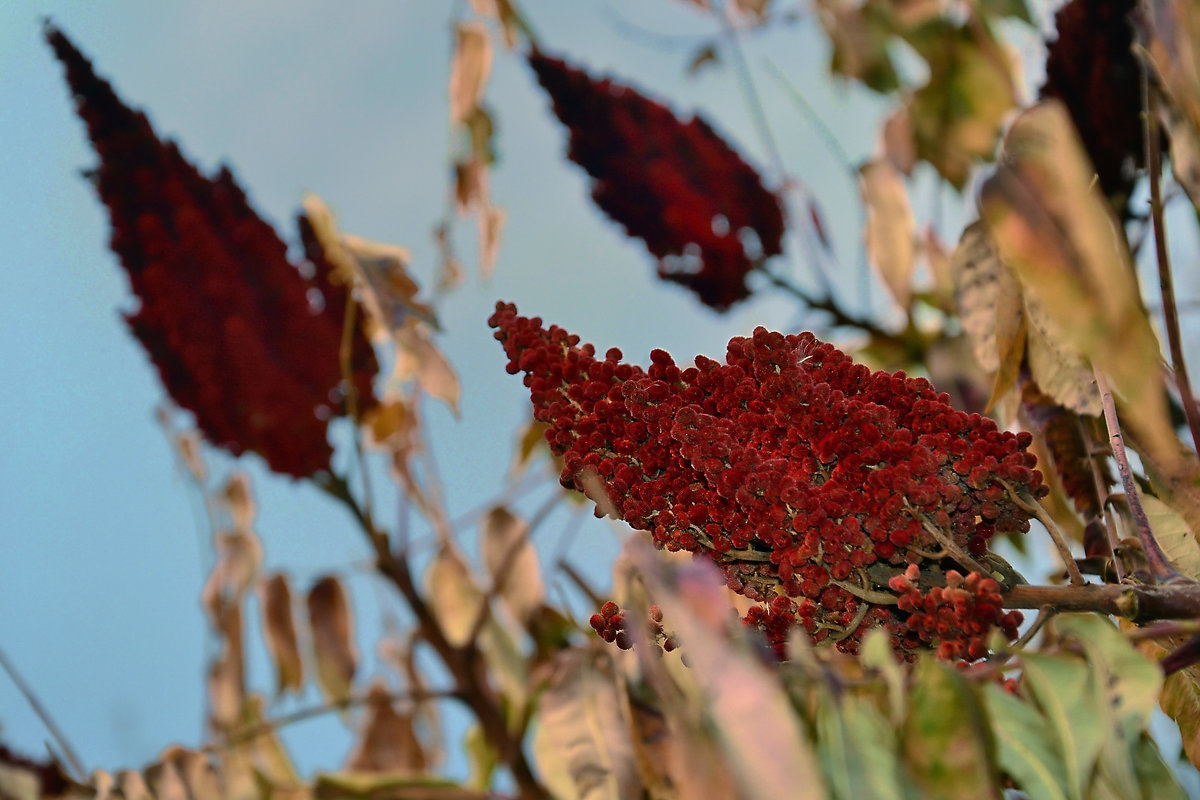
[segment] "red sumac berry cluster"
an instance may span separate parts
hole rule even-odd
[[[933,648],[940,659],[971,661],[987,655],[987,637],[996,627],[1011,641],[1017,637],[1017,629],[1024,617],[1019,611],[1005,612],[999,584],[993,579],[973,572],[965,576],[954,570],[947,571],[945,587],[935,586],[923,591],[919,585],[920,573],[917,565],[910,565],[905,574],[892,577],[889,586],[899,594],[897,609],[904,615],[896,630],[904,649],[911,650],[921,647]]]
[[[629,650],[634,646],[634,639],[629,628],[629,619],[627,613],[614,602],[608,601],[601,607],[600,612],[591,616],[589,624],[604,641],[616,644],[620,649]],[[659,652],[671,652],[678,647],[677,641],[665,632],[662,625],[663,617],[661,610],[656,606],[651,606],[643,623],[646,627],[646,641],[655,643]]]
[[[515,305],[500,303],[489,321],[506,350],[509,373],[524,372],[536,419],[546,424],[550,449],[563,457],[562,484],[582,491],[588,475],[598,476],[617,510],[633,528],[648,531],[657,547],[705,555],[722,570],[729,588],[761,603],[781,595],[795,600],[794,620],[818,641],[831,640],[842,650],[855,653],[863,631],[874,624],[897,624],[886,581],[912,564],[939,567],[943,561],[982,556],[992,535],[1029,530],[1029,514],[1010,492],[1037,497],[1046,491],[1028,446],[1032,438],[999,431],[992,420],[958,411],[924,379],[871,371],[809,333],[787,336],[762,329],[729,342],[724,364],[698,355],[693,366],[680,368],[664,350],[653,350],[649,368],[626,364],[615,347],[598,360],[595,348],[559,327],[517,315]]]

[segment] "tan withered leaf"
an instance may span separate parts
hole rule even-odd
[[[303,666],[293,611],[292,594],[289,580],[284,573],[276,573],[258,583],[258,596],[263,622],[263,634],[276,671],[276,690],[279,695],[289,691],[300,693],[303,688]]]
[[[529,525],[504,506],[496,506],[488,511],[483,520],[480,543],[483,564],[498,591],[494,590],[517,620],[527,623],[543,604],[545,597],[545,588],[536,551],[529,539]]]
[[[344,702],[349,696],[358,661],[357,651],[354,641],[352,614],[346,593],[340,581],[334,576],[324,576],[313,585],[307,596],[307,606],[318,682],[324,696],[332,703]]]
[[[498,256],[502,232],[506,219],[506,213],[501,207],[490,205],[480,213],[478,222],[479,228],[480,270],[484,279],[490,278],[494,272],[495,264]]]
[[[977,220],[965,229],[950,259],[950,276],[953,283],[959,318],[980,368],[990,374],[997,374],[1002,367],[1000,334],[1011,340],[1005,356],[1009,358],[1022,318],[1021,291],[1018,282],[998,256],[984,225]]]
[[[367,711],[359,731],[355,746],[347,760],[346,769],[350,771],[378,773],[421,774],[427,769],[428,763],[424,750],[417,736],[412,715],[397,713],[386,685],[375,681],[369,690],[367,700]]]
[[[629,735],[629,723],[624,717],[618,686],[609,654],[580,649],[569,649],[556,654],[548,684],[539,704],[538,725],[533,742],[533,751],[539,770],[557,796],[582,800],[620,800],[642,796]]]
[[[449,84],[449,98],[450,116],[453,123],[464,123],[478,105],[482,97],[491,68],[493,55],[490,37],[485,27],[477,23],[463,23],[457,26],[455,48]]]
[[[393,379],[402,383],[415,378],[424,392],[446,404],[454,414],[458,414],[461,389],[457,375],[443,354],[433,343],[427,326],[415,319],[410,319],[404,326],[394,332],[397,350]]]
[[[1140,295],[1130,255],[1112,211],[1093,183],[1094,173],[1062,104],[1051,100],[1025,111],[1014,123],[1005,139],[1005,160],[981,190],[981,210],[999,254],[1021,282],[1027,301],[1034,301],[1057,325],[1063,341],[1092,365],[1109,375],[1115,390],[1135,412],[1152,439],[1148,444],[1165,452],[1176,440],[1167,418],[1160,363],[1159,344],[1139,301]]]
[[[1026,296],[1023,303],[1027,334],[1026,345],[1030,374],[1039,388],[1061,405],[1081,415],[1098,415],[1102,411],[1100,397],[1090,365],[1069,342],[1053,315],[1046,312],[1044,304],[1033,296]]]
[[[912,121],[906,108],[901,107],[888,116],[880,130],[880,145],[884,159],[905,176],[910,176],[915,168],[917,157]]]
[[[451,542],[442,546],[425,573],[425,590],[438,621],[450,642],[457,647],[466,643],[480,612],[481,606],[485,599],[484,594],[463,557]]]
[[[1149,34],[1146,49],[1148,59],[1175,108],[1190,121],[1193,130],[1200,131],[1200,50],[1196,49],[1200,41],[1200,19],[1195,12],[1195,5],[1189,0],[1152,0],[1146,3],[1146,30]]]
[[[912,278],[916,260],[915,235],[915,220],[901,173],[889,162],[884,160],[873,160],[859,168],[859,189],[866,211],[866,249],[869,260],[876,268],[894,298],[901,308],[907,310],[912,302]]]
[[[479,157],[473,156],[455,164],[455,205],[458,213],[465,216],[478,208],[484,208],[489,204],[489,197],[487,164]]]
[[[230,513],[235,531],[241,533],[250,532],[256,511],[253,495],[248,476],[244,473],[238,472],[231,476],[219,494],[220,501]]]
[[[213,568],[202,590],[201,597],[203,607],[207,610],[214,625],[220,625],[221,615],[226,608],[237,605],[253,583],[262,560],[263,553],[261,543],[252,531],[230,533],[226,532],[218,533],[215,538],[216,558]]]
[[[391,397],[367,412],[363,417],[364,428],[368,446],[392,449],[406,449],[411,447],[412,439],[416,426],[416,417],[409,405],[403,398]]]

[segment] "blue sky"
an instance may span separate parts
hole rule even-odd
[[[159,133],[174,137],[203,172],[229,162],[256,208],[293,242],[292,220],[305,192],[315,192],[334,208],[345,231],[411,248],[415,273],[428,285],[437,261],[431,233],[447,191],[449,4],[391,0],[95,4],[10,0],[0,6],[0,263],[0,355],[10,388],[0,396],[0,645],[30,681],[89,767],[141,766],[170,742],[196,745],[203,740],[203,669],[210,650],[197,597],[212,556],[197,498],[178,471],[153,411],[164,396],[148,361],[119,318],[131,304],[125,279],[107,248],[108,219],[79,172],[94,162],[60,74],[40,36],[40,16],[52,16],[129,104],[145,108]],[[440,309],[445,332],[438,341],[463,380],[462,419],[427,403],[432,439],[452,515],[477,507],[500,492],[527,401],[484,322],[500,297],[638,361],[659,346],[686,360],[698,352],[720,357],[726,341],[761,324],[782,329],[799,324],[794,305],[778,298],[755,298],[720,316],[698,305],[687,291],[656,281],[649,255],[591,207],[584,174],[564,159],[566,137],[520,56],[500,50],[486,98],[499,124],[492,195],[509,214],[494,279],[483,283],[475,271],[474,222],[460,224],[455,241],[471,277]],[[735,72],[727,67],[685,77],[691,52],[718,28],[685,4],[668,0],[527,0],[524,5],[546,48],[634,83],[682,110],[701,109],[754,163],[767,162]],[[869,155],[884,105],[855,88],[829,81],[827,46],[814,18],[749,42],[750,63],[789,175],[819,196],[849,287],[859,260],[857,190],[838,161],[771,77],[762,58],[767,55],[802,91],[854,160]],[[252,458],[241,461],[256,485],[267,568],[287,569],[301,586],[323,571],[349,570],[365,653],[394,599],[360,570],[366,553],[347,517],[312,489],[269,474]],[[48,734],[7,680],[0,676],[0,740],[31,754],[41,754]],[[618,543],[612,528],[589,522],[568,553],[602,586]],[[350,741],[335,719],[292,727],[285,733],[306,766],[337,766],[314,755],[329,741]],[[536,535],[548,555],[555,550],[568,521],[560,514]],[[252,676],[264,690],[271,681],[264,652],[251,651]],[[230,459],[214,457],[218,470],[232,468]]]

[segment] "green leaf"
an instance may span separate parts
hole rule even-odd
[[[1112,721],[1089,666],[1080,660],[1025,652],[1022,656],[1023,683],[1050,724],[1059,756],[1066,768],[1068,796],[1076,800],[1082,800],[1091,781],[1096,762],[1107,738]]]
[[[898,725],[903,721],[905,715],[907,696],[904,671],[897,659],[890,643],[890,634],[880,626],[871,629],[865,634],[859,653],[862,666],[877,670],[887,687],[890,718],[893,724]]]
[[[901,768],[896,746],[894,729],[868,699],[851,695],[843,696],[840,701],[827,691],[819,695],[815,721],[817,757],[830,787],[831,797],[846,800],[899,800],[918,796],[909,784]]]
[[[1067,800],[1065,767],[1055,748],[1054,740],[1048,723],[1034,707],[994,684],[984,686],[984,698],[997,746],[998,767],[1015,780],[1021,790],[1032,800]]]
[[[953,798],[999,798],[994,742],[990,737],[985,715],[977,695],[959,672],[950,665],[927,656],[919,662],[914,672],[915,683],[910,698],[909,714],[901,733],[905,757],[910,773],[923,792],[922,797]]]
[[[1157,745],[1148,734],[1143,733],[1134,744],[1133,759],[1143,800],[1184,800],[1186,794],[1176,778],[1175,774],[1164,761]]]
[[[1096,681],[1107,696],[1107,706],[1112,712],[1125,735],[1131,741],[1149,725],[1163,684],[1163,675],[1158,667],[1135,649],[1108,617],[1091,614],[1071,614],[1057,617],[1054,621],[1054,628],[1061,636],[1075,639],[1084,649],[1096,673]]]

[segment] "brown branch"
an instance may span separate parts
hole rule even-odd
[[[1171,564],[1155,539],[1141,501],[1128,459],[1112,393],[1102,372],[1095,368],[1094,373],[1101,396],[1111,446],[1134,521],[1138,536],[1143,548],[1152,577],[1160,583],[1185,580],[1184,576]]]
[[[405,601],[415,618],[422,637],[434,650],[453,679],[456,697],[472,710],[486,740],[509,771],[523,800],[550,800],[551,796],[538,780],[523,750],[521,738],[510,731],[502,701],[488,681],[485,666],[474,641],[460,647],[451,642],[430,606],[419,591],[407,559],[393,554],[385,534],[371,527],[366,514],[349,491],[343,479],[333,476],[316,481],[317,485],[344,504],[363,529],[374,549],[379,573],[392,583]]]
[[[1200,619],[1200,584],[1186,579],[1182,582],[1156,585],[1129,584],[1117,585],[1112,584],[1079,586],[1016,586],[1004,593],[1004,607],[1012,609],[1041,609],[1048,606],[1059,612],[1097,612],[1120,617],[1139,623],[1168,619]]]
[[[1176,385],[1195,449],[1200,453],[1200,408],[1192,391],[1184,356],[1167,244],[1161,183],[1162,165],[1158,125],[1159,99],[1157,90],[1149,85],[1147,62],[1143,58],[1140,62],[1143,100],[1143,117],[1145,144],[1145,156],[1150,187],[1150,210],[1153,227],[1164,324]]]

